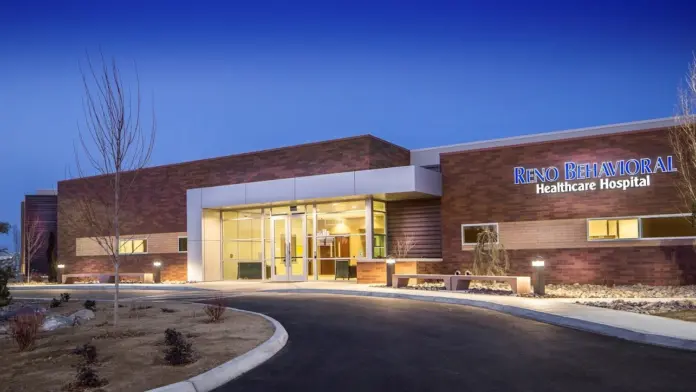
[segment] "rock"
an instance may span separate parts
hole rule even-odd
[[[42,331],[52,331],[60,328],[69,327],[73,325],[73,318],[64,316],[56,315],[50,315],[45,318],[42,327]]]
[[[86,309],[81,309],[69,316],[67,316],[74,320],[78,319],[80,323],[84,321],[93,319],[95,318],[95,314],[92,310]]]
[[[10,306],[3,308],[8,310],[0,311],[0,321],[6,321],[17,315],[28,314],[41,313],[45,314],[47,309],[35,304],[28,304],[26,305],[21,305],[14,307]]]

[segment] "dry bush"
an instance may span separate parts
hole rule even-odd
[[[43,323],[44,319],[44,315],[38,311],[30,314],[22,314],[14,316],[10,321],[9,326],[10,334],[15,342],[16,342],[20,351],[24,351],[33,348],[38,336],[39,330]]]
[[[226,309],[221,298],[216,298],[213,304],[209,304],[205,306],[205,312],[208,317],[210,322],[217,322],[221,320],[224,313]]]
[[[507,253],[503,245],[498,242],[498,235],[496,232],[486,228],[477,235],[477,242],[474,249],[473,275],[494,276],[505,275],[510,267]]]
[[[165,343],[167,347],[164,352],[164,358],[170,365],[175,366],[183,365],[191,363],[195,361],[192,346],[181,333],[173,329],[169,328],[165,330]]]

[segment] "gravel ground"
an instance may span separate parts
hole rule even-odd
[[[613,301],[587,301],[583,302],[579,301],[575,303],[584,305],[632,312],[637,313],[653,315],[682,311],[696,311],[696,301],[685,300],[679,301],[660,301],[656,302],[636,301],[615,300]]]
[[[650,286],[638,284],[608,287],[610,286],[584,284],[562,285],[547,284],[545,298],[696,298],[696,285],[682,286]],[[506,295],[514,295],[508,284],[495,282],[480,282],[472,281],[469,290],[464,290],[460,292],[471,294]],[[405,287],[405,289],[420,290],[444,290],[444,283],[438,282],[428,282]],[[376,287],[386,287],[384,284]],[[534,295],[530,297],[540,297]]]

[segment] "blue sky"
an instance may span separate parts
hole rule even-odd
[[[87,52],[116,57],[127,76],[131,76],[136,61],[147,110],[154,101],[159,133],[152,164],[163,164],[367,133],[413,148],[669,116],[674,114],[676,90],[696,47],[696,27],[692,17],[695,6],[685,1],[449,1],[352,1],[348,2],[256,1],[56,1],[8,0],[0,3],[0,184],[0,220],[17,223],[23,194],[55,186],[74,162],[72,148],[82,116],[79,62]]]

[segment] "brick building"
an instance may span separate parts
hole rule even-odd
[[[696,261],[692,244],[696,235],[674,185],[678,163],[673,161],[667,135],[672,119],[662,119],[415,150],[409,150],[369,135],[143,169],[124,207],[121,250],[126,256],[121,268],[122,272],[152,272],[154,261],[161,261],[163,279],[200,281],[250,279],[289,280],[356,279],[361,282],[377,282],[385,280],[385,256],[397,254],[398,243],[409,238],[416,240],[406,257],[397,258],[396,272],[451,272],[471,268],[473,243],[483,227],[495,231],[510,256],[512,274],[530,274],[530,259],[541,256],[546,260],[549,282],[679,284],[696,283]],[[58,182],[58,257],[68,273],[109,272],[113,267],[86,229],[66,224],[78,196],[103,189],[108,177],[95,177]]]
[[[55,257],[57,236],[57,195],[55,190],[39,190],[34,194],[26,195],[21,203],[21,230],[20,269],[20,273],[26,275],[28,271],[33,274],[42,276],[49,274],[51,257]],[[30,242],[35,249],[27,253],[27,246]],[[34,236],[33,240],[27,237],[28,232]]]

